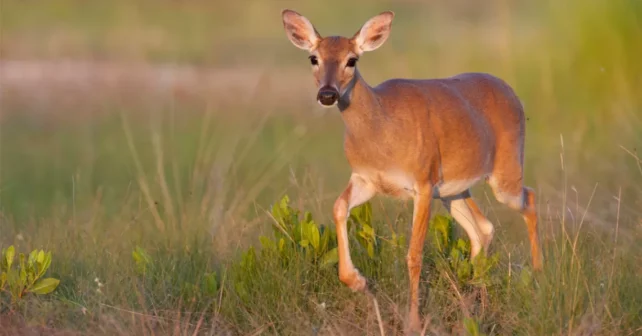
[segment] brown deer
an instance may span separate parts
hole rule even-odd
[[[417,332],[421,325],[418,306],[418,289],[424,244],[432,199],[439,198],[454,218],[465,230],[471,242],[471,258],[487,250],[493,236],[493,225],[482,213],[468,190],[477,182],[483,179],[490,185],[497,200],[522,214],[528,229],[533,267],[538,270],[542,267],[542,256],[539,245],[534,191],[523,185],[525,119],[523,108],[513,89],[499,78],[483,73],[466,73],[443,79],[390,79],[374,87],[369,86],[357,70],[357,63],[362,53],[379,48],[389,36],[394,13],[387,11],[371,18],[350,38],[335,36],[322,37],[308,19],[293,10],[282,10],[283,24],[288,38],[296,47],[308,51],[314,77],[318,89],[317,102],[326,108],[337,105],[345,125],[344,150],[352,171],[348,184],[334,204],[333,213],[337,234],[339,258],[339,279],[354,291],[366,290],[366,281],[352,263],[348,244],[347,217],[351,209],[366,202],[378,193],[404,198],[412,198],[414,205],[411,236],[407,258],[410,287],[409,329]]]

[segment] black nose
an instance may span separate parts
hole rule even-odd
[[[317,99],[322,105],[329,106],[335,104],[338,99],[339,95],[337,91],[333,88],[329,87],[324,87],[319,90],[317,97]]]

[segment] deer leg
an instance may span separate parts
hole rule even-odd
[[[472,198],[469,191],[466,191],[461,194],[456,196],[442,199],[444,205],[453,217],[465,230],[471,242],[471,258],[476,257],[483,248],[486,254],[492,238],[494,229],[492,224],[488,221]]]
[[[465,201],[472,213],[475,219],[479,233],[480,233],[482,246],[484,253],[487,253],[494,235],[494,226],[481,211],[478,206],[476,202],[469,196]]]
[[[535,204],[535,195],[532,189],[527,187],[523,187],[521,183],[517,184],[500,183],[505,181],[496,178],[490,178],[489,183],[497,200],[501,203],[506,205],[511,208],[520,212],[525,221],[528,230],[531,252],[532,262],[534,270],[541,270],[543,265],[543,259],[538,232],[537,215]],[[512,185],[512,188],[507,187]]]
[[[536,270],[541,270],[543,265],[543,260],[537,226],[537,214],[535,206],[535,195],[532,189],[525,187],[523,188],[524,196],[524,202],[520,211],[527,225],[528,232],[530,243],[533,268]]]
[[[373,185],[358,175],[353,174],[348,185],[339,197],[335,202],[333,210],[333,215],[336,227],[339,262],[339,279],[346,285],[354,291],[360,291],[366,289],[366,280],[353,265],[350,254],[347,227],[347,219],[351,209],[366,202],[375,195],[375,189]]]
[[[417,332],[421,331],[421,322],[419,314],[419,283],[420,279],[424,244],[428,226],[428,221],[430,214],[430,208],[432,197],[432,192],[418,192],[414,200],[414,204],[412,230],[409,248],[407,256],[407,262],[409,275],[410,287],[409,331]],[[424,190],[431,190],[431,188],[425,188]]]

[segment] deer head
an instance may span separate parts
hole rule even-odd
[[[316,85],[318,89],[317,100],[323,107],[332,107],[346,94],[354,83],[357,62],[362,54],[367,51],[372,51],[378,48],[385,42],[389,35],[394,14],[389,10],[371,18],[350,38],[339,36],[322,37],[308,19],[294,11],[287,9],[282,12],[283,24],[288,38],[295,46],[308,52]]]

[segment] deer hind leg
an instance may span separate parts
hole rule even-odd
[[[493,237],[494,229],[492,224],[483,214],[471,196],[468,190],[461,194],[453,197],[442,199],[444,205],[453,217],[465,230],[471,242],[471,258],[476,257],[482,249],[486,254]]]
[[[346,285],[354,291],[363,291],[366,287],[366,280],[353,265],[350,254],[347,227],[347,219],[351,209],[366,202],[375,195],[375,189],[373,185],[358,175],[353,174],[348,185],[335,202],[333,210],[333,215],[336,227],[339,262],[339,279]]]
[[[541,270],[543,263],[543,259],[538,232],[537,214],[535,200],[535,194],[531,188],[522,185],[521,169],[518,178],[510,179],[501,174],[495,174],[491,176],[488,182],[492,189],[497,200],[501,203],[506,205],[515,210],[520,212],[525,221],[528,230],[533,268],[536,270]]]

